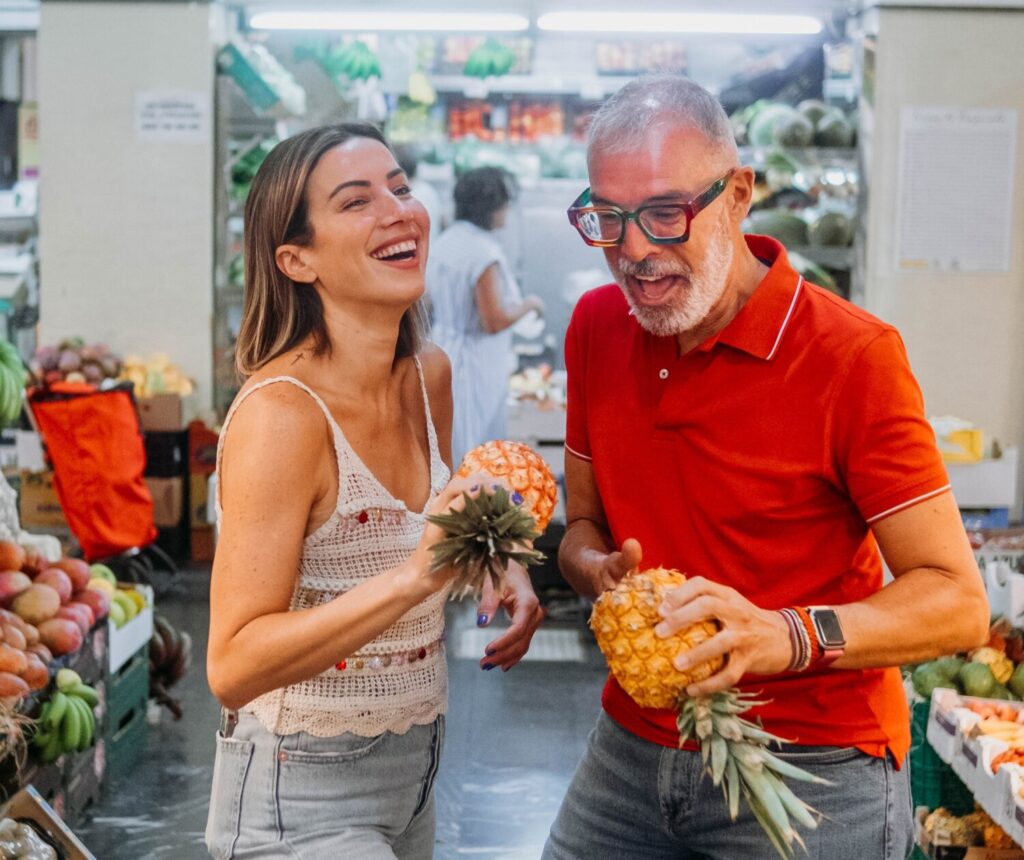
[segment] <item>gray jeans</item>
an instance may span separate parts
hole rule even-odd
[[[660,747],[631,734],[602,712],[550,833],[542,860],[742,860],[778,860],[778,856],[742,800],[737,822],[731,823],[723,794],[704,773],[699,753]],[[825,815],[814,832],[798,829],[807,846],[806,856],[798,847],[794,856],[820,860],[906,860],[914,844],[908,769],[897,770],[891,758],[875,758],[852,748],[786,746],[779,756],[833,783],[825,786],[787,780],[796,795]]]
[[[433,787],[443,743],[444,717],[399,735],[389,732],[370,738],[349,734],[321,739],[305,733],[282,736],[267,732],[254,717],[243,713],[230,738],[219,732],[206,836],[206,845],[213,858],[301,858],[305,860],[428,860],[433,856],[435,819]]]

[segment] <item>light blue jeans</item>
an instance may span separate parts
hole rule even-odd
[[[732,824],[722,792],[704,772],[699,753],[662,747],[631,734],[602,712],[550,833],[542,860],[778,860],[778,856],[742,799],[738,820]],[[914,844],[908,769],[897,770],[891,758],[875,758],[852,748],[786,746],[779,756],[833,783],[827,786],[787,780],[796,795],[825,815],[814,832],[798,829],[807,846],[806,856],[797,846],[794,856],[820,860],[906,860]]]
[[[219,732],[206,836],[207,849],[216,860],[235,858],[299,858],[303,860],[395,860],[428,860],[433,856],[435,821],[433,786],[443,745],[444,717],[400,735],[389,732],[370,738],[349,734],[322,739],[305,733],[282,736],[267,732],[253,716],[243,713],[230,739]]]

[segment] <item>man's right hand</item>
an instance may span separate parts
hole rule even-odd
[[[642,559],[642,550],[640,542],[631,538],[624,541],[620,550],[604,555],[598,574],[597,593],[598,595],[604,591],[612,589],[629,572],[639,567]]]

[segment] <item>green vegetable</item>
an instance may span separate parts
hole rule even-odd
[[[808,228],[806,222],[797,215],[786,210],[774,209],[766,209],[751,213],[748,217],[749,232],[770,236],[775,238],[787,247],[807,246],[808,242]]]
[[[958,679],[966,695],[986,698],[991,697],[999,686],[991,670],[986,664],[970,662],[965,664],[959,672]]]
[[[847,216],[837,212],[827,212],[812,223],[809,230],[808,237],[811,244],[817,246],[835,246],[842,247],[849,246],[853,239],[853,223]]]

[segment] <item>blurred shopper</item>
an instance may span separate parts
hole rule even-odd
[[[455,221],[430,251],[426,277],[428,298],[431,304],[434,341],[447,353],[452,365],[453,410],[452,451],[456,462],[475,445],[505,436],[508,381],[513,369],[511,326],[531,311],[543,314],[543,300],[532,294],[524,300],[499,242],[492,236],[492,231],[503,226],[516,188],[508,172],[491,166],[465,172],[458,180],[454,189]]]
[[[226,418],[218,454],[220,535],[212,575],[207,680],[223,707],[206,838],[213,857],[393,858],[430,859],[434,843],[434,781],[442,744],[447,697],[443,610],[453,571],[430,571],[431,547],[444,536],[425,516],[461,504],[461,492],[475,492],[474,479],[450,481],[450,369],[443,352],[421,341],[419,301],[423,293],[427,217],[379,132],[370,125],[345,124],[306,131],[278,145],[258,170],[245,207],[246,298],[235,361],[246,381]],[[513,666],[523,655],[542,615],[525,570],[512,565],[507,591],[484,596],[478,614],[490,618],[502,604],[513,618],[508,630],[488,647],[481,668]]]

